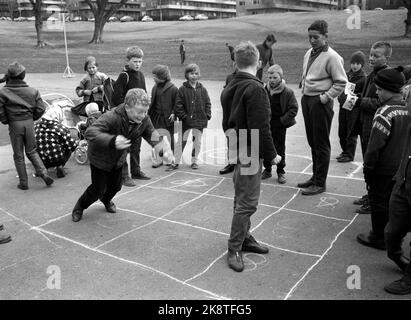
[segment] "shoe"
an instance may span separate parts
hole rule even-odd
[[[342,163],[350,162],[354,160],[352,158],[347,156],[344,156],[339,158],[338,157],[337,162]]]
[[[168,172],[176,170],[180,167],[179,166],[178,164],[172,164],[164,171]]]
[[[326,191],[326,188],[324,187],[319,186],[315,185],[312,185],[302,191],[302,195],[314,195],[322,193]]]
[[[152,168],[157,168],[163,165],[163,162],[161,162],[157,164],[152,164]]]
[[[408,266],[410,262],[410,260],[406,257],[401,254],[392,254],[388,253],[388,257],[400,268],[402,272],[406,272],[405,271]]]
[[[193,170],[197,170],[199,167],[197,163],[193,163],[192,162],[191,167]]]
[[[262,172],[261,176],[261,180],[264,180],[269,178],[272,177],[272,173],[267,171],[266,169]]]
[[[342,153],[336,157],[337,160],[341,158],[347,156],[343,153]]]
[[[39,174],[39,177],[42,178],[46,185],[48,186],[52,185],[54,181],[51,177],[46,174]]]
[[[62,166],[58,166],[56,169],[56,174],[57,178],[61,178],[65,177],[65,172],[63,167]]]
[[[229,164],[224,167],[224,168],[219,171],[219,174],[225,174],[233,172],[235,168],[235,164]]]
[[[361,244],[370,247],[380,250],[385,250],[386,248],[384,238],[378,238],[371,232],[367,234],[362,233],[357,235],[357,241]]]
[[[83,209],[77,208],[79,209],[73,209],[72,216],[72,220],[73,222],[77,222],[81,220],[82,218],[83,213]]]
[[[127,176],[126,178],[123,178],[122,184],[127,187],[135,187],[136,185],[136,184],[131,178]]]
[[[136,174],[132,174],[132,179],[146,180],[150,180],[151,178],[147,176],[144,172],[141,171]]]
[[[306,182],[298,183],[297,186],[299,188],[307,188],[315,184],[313,182],[310,178],[309,180],[305,181]]]
[[[371,206],[367,204],[363,205],[360,208],[356,209],[356,213],[361,214],[371,214]]]
[[[388,293],[399,295],[410,294],[411,292],[411,276],[407,274],[408,275],[405,275],[400,279],[389,284],[384,287],[385,291],[390,292]]]
[[[4,244],[10,242],[12,240],[10,235],[6,236],[8,235],[0,235],[0,244]]]
[[[285,184],[287,181],[285,177],[285,175],[280,173],[279,175],[278,173],[278,180],[277,178],[278,183],[283,184]]]
[[[113,201],[111,201],[107,204],[104,204],[105,207],[107,212],[112,213],[116,213],[116,206]]]
[[[28,185],[20,183],[17,185],[17,189],[18,188],[22,190],[28,190]]]
[[[365,195],[363,196],[359,199],[354,200],[353,203],[353,204],[357,205],[361,205],[368,204],[368,195]]]
[[[244,269],[244,264],[241,251],[236,251],[236,252],[229,250],[228,251],[227,258],[228,266],[232,269],[237,272],[242,272]]]
[[[266,247],[261,245],[254,239],[251,241],[247,239],[245,239],[242,246],[242,251],[247,252],[251,252],[261,254],[267,254],[269,251],[270,250]]]

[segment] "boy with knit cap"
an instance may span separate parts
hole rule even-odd
[[[344,68],[343,58],[334,50],[328,44],[328,25],[326,21],[322,20],[317,20],[310,25],[308,29],[309,41],[312,47],[304,56],[302,81],[301,83],[303,96],[301,102],[304,119],[307,138],[309,144],[311,148],[313,167],[313,174],[311,178],[304,182],[298,184],[298,188],[304,188],[302,195],[313,195],[325,192],[331,152],[331,147],[329,138],[332,120],[334,114],[333,109],[333,100],[339,96],[343,91],[347,83],[347,79]]]
[[[372,227],[370,232],[365,234],[359,234],[357,237],[358,242],[364,245],[378,249],[384,250],[386,246],[384,240],[384,229],[388,220],[388,210],[390,195],[395,183],[393,179],[400,164],[402,154],[404,147],[404,139],[410,120],[401,92],[401,90],[405,83],[405,78],[402,72],[403,68],[399,67],[397,68],[386,68],[378,72],[374,78],[374,81],[379,101],[382,106],[377,111],[373,119],[371,132],[364,160],[364,173],[365,181],[368,187],[369,202],[371,207],[371,221]]]
[[[19,183],[17,187],[22,190],[28,190],[28,177],[24,157],[24,152],[33,165],[37,176],[42,178],[48,187],[54,182],[52,178],[47,175],[47,172],[36,149],[36,142],[34,128],[34,121],[39,119],[45,111],[44,103],[38,90],[30,87],[22,80],[25,78],[25,66],[16,61],[9,65],[7,74],[8,80],[5,86],[0,89],[0,121],[4,124],[8,124],[10,137],[15,165],[19,178]]]
[[[281,160],[277,165],[277,169],[278,183],[282,184],[286,183],[285,173],[284,169],[285,165],[285,144],[287,127],[288,128],[296,124],[295,117],[298,111],[298,104],[293,91],[287,87],[283,78],[283,71],[280,65],[277,64],[270,67],[267,72],[268,81],[265,87],[267,93],[270,101],[271,113],[270,125],[272,137],[277,154],[281,156]],[[271,161],[264,160],[263,164],[265,168],[262,174],[261,180],[272,177],[271,171],[272,165]]]
[[[353,161],[357,143],[357,137],[360,132],[360,126],[355,127],[359,119],[359,108],[357,107],[350,110],[343,108],[343,106],[347,99],[347,95],[343,92],[338,98],[340,104],[339,117],[339,125],[338,132],[340,143],[342,150],[341,154],[337,158],[337,162],[348,162]],[[348,82],[355,84],[355,88],[352,94],[356,95],[361,93],[365,82],[366,75],[363,69],[365,62],[365,54],[361,51],[357,51],[352,54],[350,61],[350,69],[347,73]]]

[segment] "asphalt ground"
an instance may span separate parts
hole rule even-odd
[[[117,214],[107,213],[101,203],[96,203],[85,211],[83,218],[78,224],[71,221],[71,211],[77,199],[91,181],[88,165],[78,165],[72,157],[67,165],[67,176],[46,187],[39,178],[30,178],[28,191],[21,191],[16,188],[18,181],[13,163],[11,149],[7,142],[7,131],[3,125],[0,135],[5,143],[0,148],[0,220],[14,241],[0,246],[0,299],[160,299],[164,300],[185,299],[220,299],[269,300],[285,299],[308,300],[338,300],[399,299],[383,291],[384,285],[401,277],[401,273],[388,259],[385,252],[363,246],[356,242],[356,234],[370,230],[370,215],[356,215],[352,201],[365,193],[360,148],[353,163],[339,163],[334,159],[340,152],[337,134],[337,113],[334,117],[331,134],[332,154],[326,193],[309,197],[303,196],[296,183],[307,179],[311,173],[310,150],[306,140],[302,115],[299,111],[296,125],[287,131],[286,169],[287,183],[279,186],[275,177],[262,181],[260,203],[257,211],[252,217],[252,233],[262,243],[271,249],[268,255],[245,253],[245,271],[237,273],[228,268],[226,262],[227,241],[230,230],[233,201],[233,186],[231,174],[222,176],[217,173],[225,164],[225,137],[221,127],[222,114],[219,98],[223,82],[203,80],[212,100],[212,119],[204,133],[199,171],[189,168],[189,143],[185,153],[186,162],[175,172],[165,172],[164,167],[151,169],[151,150],[147,143],[143,143],[141,158],[142,168],[152,179],[147,181],[136,180],[137,186],[133,188],[123,187],[114,200],[118,209]],[[74,89],[80,77],[65,79],[57,74],[27,74],[27,81],[45,94],[53,92],[64,94],[74,99]],[[300,101],[301,96],[296,85],[291,85]],[[148,77],[146,86],[150,89],[154,82]],[[404,245],[409,253],[408,238]],[[183,82],[175,79],[177,86]]]

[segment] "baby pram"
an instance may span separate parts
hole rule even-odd
[[[56,93],[43,94],[42,97],[46,104],[47,108],[58,106],[62,109],[63,117],[62,124],[67,127],[70,131],[72,138],[78,141],[78,146],[74,153],[76,162],[80,164],[85,164],[88,162],[87,149],[87,142],[84,138],[84,130],[82,129],[85,124],[85,117],[79,116],[73,113],[70,109],[75,105],[71,99],[66,96],[62,94]]]

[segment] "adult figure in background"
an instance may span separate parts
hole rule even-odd
[[[56,169],[56,176],[62,179],[65,175],[64,167],[67,161],[70,159],[71,155],[75,150],[77,146],[77,142],[72,138],[69,129],[62,125],[63,115],[61,108],[59,106],[48,108],[40,120],[35,124],[35,133],[38,153],[44,164],[47,169],[55,167]]]
[[[179,47],[179,51],[181,59],[181,63],[182,65],[185,61],[185,57],[186,59],[185,54],[186,52],[185,47],[184,40],[181,40],[180,46]]]
[[[259,52],[260,58],[260,64],[258,67],[257,73],[256,75],[259,80],[262,80],[263,75],[263,71],[265,67],[267,64],[270,66],[274,65],[274,61],[272,47],[277,41],[274,35],[275,34],[269,34],[266,38],[263,43],[256,46]]]
[[[309,41],[312,47],[304,56],[302,82],[302,91],[303,95],[301,103],[305,126],[306,133],[308,142],[311,148],[313,167],[313,174],[311,178],[304,182],[298,184],[298,188],[304,188],[302,195],[313,195],[321,193],[326,190],[326,181],[329,167],[331,148],[329,137],[333,115],[333,100],[339,96],[343,91],[347,82],[347,77],[344,68],[344,62],[342,57],[328,45],[328,25],[326,21],[322,20],[317,20],[310,25],[308,29]]]

